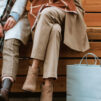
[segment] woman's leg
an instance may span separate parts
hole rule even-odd
[[[56,79],[57,78],[57,74],[58,64],[59,57],[60,43],[62,38],[61,31],[61,26],[58,24],[54,24],[51,32],[48,44],[46,53],[45,58],[45,60],[43,66],[43,77],[44,79],[51,78],[55,78]]]
[[[61,26],[63,25],[65,18],[65,12],[58,8],[54,7],[50,7],[46,8],[41,12],[38,23],[37,24],[34,36],[33,45],[31,57],[35,59],[41,60],[44,61],[45,57],[48,44],[50,35],[54,24],[59,24]]]
[[[53,98],[53,84],[54,80],[51,78],[52,79],[47,78],[49,79],[44,79],[44,83],[42,84],[41,93],[40,101],[54,101],[52,100]]]
[[[51,34],[50,36],[48,45],[45,59],[43,67],[44,68],[43,72],[44,84],[42,85],[42,89],[40,101],[45,101],[49,100],[47,101],[52,101],[53,89],[53,82],[55,78],[56,80],[57,76],[58,62],[59,56],[60,44],[61,38],[62,40],[61,33],[61,26],[58,24],[54,24],[52,29]]]
[[[8,101],[8,93],[9,93],[13,82],[15,81],[18,68],[19,62],[19,57],[18,59],[19,55],[19,47],[21,43],[19,40],[15,39],[8,39],[10,40],[6,40],[4,41],[3,54],[3,60],[2,75],[2,87],[0,92],[0,101],[3,101],[1,99],[4,99],[4,101]]]
[[[10,40],[6,40],[4,41],[3,54],[3,59],[2,74],[2,79],[6,78],[7,77],[11,77],[13,81],[16,79],[16,75],[18,70],[19,62],[19,48],[21,44],[21,42],[19,40],[15,39],[8,39]]]
[[[41,12],[40,17],[38,23],[36,27],[34,38],[33,43],[33,47],[31,57],[35,59],[33,61],[37,60],[38,61],[43,60],[41,61],[47,60],[46,58],[45,60],[48,45],[49,41],[53,26],[55,25],[53,24],[58,24],[60,29],[61,30],[60,26],[64,23],[65,13],[65,12],[55,7],[50,7],[45,9]],[[27,78],[24,84],[23,89],[29,91],[35,91],[35,88],[36,86],[32,84],[36,84],[37,83],[32,83],[32,81],[28,83],[27,81],[30,81],[28,80],[29,78],[35,82],[38,74],[38,71],[35,72],[34,68],[31,67],[28,72]],[[51,54],[48,50],[49,53],[47,53],[53,55],[51,56],[56,55],[60,52],[58,52],[56,51],[54,55],[54,51],[51,52]],[[56,40],[56,41],[55,40],[55,37],[56,39],[58,36],[58,35],[54,33],[54,37],[55,36],[54,40],[53,38],[54,42],[55,42],[57,42],[57,39]],[[56,78],[57,69],[55,67],[55,73],[54,74]],[[55,61],[53,62],[53,61],[49,63],[52,63],[51,66],[53,65]],[[58,46],[54,47],[56,48],[59,47],[59,43]],[[57,63],[57,58],[56,60],[56,64],[54,65],[58,66],[56,65]],[[43,64],[47,64],[46,62]],[[53,44],[57,45],[55,43]],[[44,66],[47,67],[47,65]],[[32,78],[36,77],[35,78],[35,79]],[[49,61],[51,60],[50,58]],[[38,64],[37,67],[38,69]],[[53,68],[54,68],[54,67],[50,67]],[[33,71],[34,73],[31,72]],[[29,88],[30,85],[30,90]],[[60,34],[59,32],[58,34]],[[52,50],[51,48],[50,50]],[[48,55],[47,56],[48,59]]]
[[[28,91],[34,92],[36,89],[36,82],[37,82],[39,67],[38,69],[39,63],[40,61],[36,59],[34,59],[32,64],[33,65],[29,67],[28,73],[26,79],[22,88],[23,90]]]

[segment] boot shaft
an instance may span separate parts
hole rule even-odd
[[[11,80],[7,78],[8,79],[4,79],[2,83],[2,88],[8,90],[6,91],[10,91],[12,86],[12,81]]]

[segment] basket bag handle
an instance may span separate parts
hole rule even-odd
[[[82,58],[80,62],[81,65],[85,57],[87,59],[85,59],[88,66],[88,60],[87,62],[88,55],[92,55],[94,57],[95,61],[95,63],[93,64],[97,65],[97,61],[99,61],[100,62],[100,66],[101,66],[101,62],[99,58],[98,56],[97,56],[93,53],[89,53],[85,54]]]

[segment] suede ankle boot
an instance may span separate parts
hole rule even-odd
[[[7,78],[8,79],[4,79],[2,83],[2,88],[0,90],[0,101],[9,101],[8,95],[10,91],[12,85],[12,81],[11,80]]]
[[[38,77],[38,73],[39,69],[38,68],[36,69],[35,67],[35,69],[30,66],[28,72],[27,77],[24,84],[22,89],[26,91],[33,92],[35,92],[36,88],[37,79]]]
[[[53,84],[52,84],[48,86],[45,86],[43,83],[41,90],[41,94],[40,101],[52,101],[53,97]]]

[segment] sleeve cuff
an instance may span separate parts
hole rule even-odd
[[[11,16],[16,20],[16,23],[18,21],[20,17],[18,13],[14,12],[11,12],[10,15]]]

